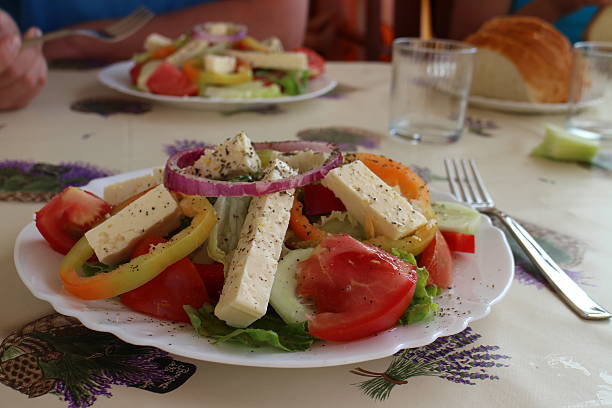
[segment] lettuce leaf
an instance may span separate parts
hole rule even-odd
[[[425,267],[418,267],[416,270],[418,277],[413,298],[409,306],[399,320],[398,324],[403,325],[413,324],[419,322],[432,320],[436,314],[438,309],[438,304],[434,302],[434,298],[440,294],[441,290],[435,285],[427,285],[429,273]],[[393,248],[391,253],[399,258],[416,266],[417,264],[414,255],[406,251],[400,250]]]
[[[269,310],[267,314],[246,328],[240,329],[229,326],[221,320],[214,316],[212,306],[204,304],[199,310],[187,305],[183,306],[190,319],[192,325],[200,336],[212,338],[218,343],[228,342],[256,348],[261,347],[271,347],[285,351],[291,352],[308,350],[314,341],[314,337],[308,333],[306,323],[294,324],[289,325],[283,322],[281,318],[273,312]]]
[[[209,256],[216,261],[224,264],[228,261],[227,257],[236,248],[240,234],[241,229],[247,214],[251,199],[251,197],[245,196],[239,197],[218,197],[214,205],[218,217],[218,221],[213,228],[207,243],[207,248]]]

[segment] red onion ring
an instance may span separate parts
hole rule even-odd
[[[232,23],[221,23],[229,25],[233,28],[237,29],[236,33],[227,35],[215,35],[210,33],[207,28],[214,24],[221,24],[219,23],[209,22],[207,23],[199,24],[193,27],[191,33],[192,37],[203,40],[209,41],[210,43],[231,42],[235,42],[240,40],[247,35],[247,28],[245,25]]]
[[[166,163],[164,174],[164,185],[171,190],[190,195],[199,195],[208,197],[229,196],[256,196],[278,192],[296,188],[315,182],[323,178],[332,169],[342,164],[342,154],[336,145],[330,143],[314,141],[286,141],[282,142],[272,142],[252,143],[255,150],[269,149],[284,152],[289,152],[309,149],[317,152],[330,153],[330,157],[320,166],[303,174],[288,178],[269,182],[233,182],[214,180],[194,175],[186,172],[187,167],[193,165],[205,150],[214,148],[214,146],[206,147],[177,153],[170,157]]]

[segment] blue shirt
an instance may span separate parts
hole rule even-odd
[[[145,6],[153,12],[158,14],[213,1],[215,0],[0,0],[0,7],[8,12],[17,23],[22,31],[34,26],[38,27],[44,32],[51,31],[74,24],[93,20],[117,18],[125,17],[141,5]]]
[[[562,17],[555,22],[555,27],[565,35],[573,43],[583,40],[584,31],[598,10],[598,6],[585,6],[572,13]],[[531,2],[531,0],[513,0],[511,11],[513,13],[527,4]]]

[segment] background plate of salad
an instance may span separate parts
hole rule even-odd
[[[33,222],[26,226],[17,237],[14,255],[16,267],[20,278],[35,296],[50,303],[58,312],[78,318],[84,325],[94,330],[109,332],[130,343],[157,347],[174,354],[201,360],[235,365],[294,368],[334,366],[354,363],[386,357],[401,349],[426,345],[441,337],[461,332],[470,322],[483,318],[489,314],[492,306],[506,294],[512,281],[514,268],[512,254],[502,231],[492,225],[487,217],[481,216],[482,220],[476,234],[476,246],[474,254],[453,253],[455,273],[453,286],[436,298],[439,308],[437,316],[431,321],[396,327],[365,339],[348,343],[316,342],[308,351],[288,353],[267,348],[253,349],[248,347],[229,344],[213,344],[213,340],[197,336],[190,324],[162,321],[130,310],[115,298],[92,301],[86,301],[70,295],[63,287],[58,272],[62,255],[52,250],[40,234]],[[151,173],[150,169],[93,180],[85,189],[99,196],[107,185]],[[432,200],[455,201],[448,193],[432,191]]]
[[[219,111],[240,109],[275,104],[303,101],[318,97],[327,93],[336,87],[337,81],[324,74],[309,80],[303,93],[298,95],[274,97],[254,98],[231,98],[188,96],[172,96],[155,94],[142,91],[132,86],[129,72],[134,65],[133,61],[124,61],[108,66],[100,72],[98,78],[105,85],[122,93],[158,102],[183,108]]]

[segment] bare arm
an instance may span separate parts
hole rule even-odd
[[[516,14],[523,15],[528,15],[538,17],[552,23],[567,14],[572,13],[585,6],[593,5],[598,6],[603,6],[612,4],[612,0],[534,0],[517,11]]]
[[[437,8],[440,12],[451,12],[448,37],[452,39],[462,40],[469,35],[477,31],[483,23],[492,18],[499,15],[508,14],[511,7],[511,0],[491,0],[485,1],[463,0],[446,1],[442,0]],[[446,7],[451,4],[450,10]]]
[[[279,37],[287,49],[300,45],[304,39],[308,8],[308,0],[225,0],[196,6],[157,16],[142,29],[126,40],[113,44],[105,43],[84,37],[69,37],[52,41],[46,44],[44,50],[47,59],[67,59],[92,58],[118,60],[130,58],[133,54],[140,51],[147,35],[155,32],[174,38],[197,24],[208,21],[226,21],[247,24],[251,35],[260,39],[272,36]],[[100,29],[112,23],[116,20],[100,20],[81,24],[74,27]]]

